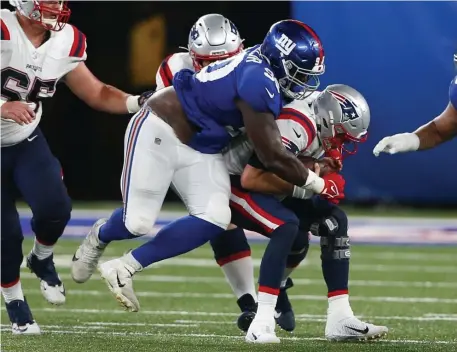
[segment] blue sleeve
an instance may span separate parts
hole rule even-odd
[[[457,75],[452,81],[449,88],[449,100],[450,102],[457,111]]]
[[[266,75],[266,69],[264,65],[256,63],[245,63],[243,68],[241,69],[237,78],[237,85],[238,97],[247,103],[257,112],[271,112],[275,118],[279,115],[282,103],[281,96],[276,85],[275,81],[270,78]]]

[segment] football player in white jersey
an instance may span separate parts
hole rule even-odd
[[[65,303],[65,290],[53,264],[53,246],[61,235],[70,217],[71,202],[63,182],[60,164],[52,154],[45,139],[38,126],[42,115],[42,99],[53,97],[58,81],[65,82],[72,92],[94,109],[115,114],[134,113],[140,109],[140,104],[144,97],[131,95],[99,81],[86,66],[86,37],[75,27],[67,23],[71,13],[65,1],[11,0],[10,4],[16,8],[14,12],[5,9],[1,10],[1,143],[2,150],[1,251],[2,272],[1,277],[2,292],[11,322],[13,334],[37,334],[41,332],[33,318],[22,291],[20,279],[20,266],[23,260],[22,247],[23,236],[15,203],[17,190],[31,208],[33,215],[31,226],[35,234],[34,246],[27,258],[27,266],[39,277],[41,290],[46,300],[52,304],[59,305]]]
[[[305,257],[309,246],[308,231],[321,238],[321,254],[323,274],[328,288],[328,307],[325,337],[330,340],[338,341],[374,339],[386,335],[388,328],[363,322],[355,317],[349,304],[348,289],[349,258],[350,254],[346,215],[336,204],[344,198],[343,185],[334,185],[340,189],[340,194],[328,201],[319,197],[309,198],[313,196],[312,192],[300,190],[262,167],[255,155],[248,163],[252,150],[251,144],[247,141],[236,145],[225,154],[228,168],[233,176],[231,201],[232,221],[235,225],[269,236],[280,227],[289,226],[292,230],[292,225],[300,227],[296,236],[289,239],[292,244],[285,256],[289,253],[282,272],[269,264],[269,259],[274,253],[278,256],[282,242],[272,238],[262,261],[259,280],[259,292],[268,292],[269,296],[263,295],[263,302],[259,299],[259,310],[245,337],[248,342],[263,343],[280,342],[274,333],[274,309],[280,281],[282,286],[290,284],[289,275]],[[365,141],[370,120],[370,113],[367,103],[361,94],[352,88],[344,85],[331,85],[318,95],[311,108],[303,101],[294,101],[284,107],[277,121],[284,146],[298,157],[305,156],[319,158],[326,154],[340,160],[345,151],[353,153],[357,150],[345,148],[352,142],[357,143]],[[329,162],[328,158],[324,164],[329,163],[335,171],[342,165],[337,162]],[[289,195],[281,204],[277,197]],[[276,245],[269,251],[272,240],[276,240]],[[261,304],[267,307],[260,311]]]

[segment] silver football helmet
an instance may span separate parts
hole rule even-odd
[[[238,54],[243,48],[243,42],[235,25],[230,20],[219,14],[208,14],[199,18],[192,28],[189,34],[188,45],[188,49],[193,61],[195,69],[198,71],[202,68],[202,61],[214,61],[224,59]]]
[[[312,104],[319,133],[318,134],[324,148],[327,152],[331,150],[338,150],[342,156],[345,154],[354,154],[357,150],[357,143],[366,141],[368,134],[368,129],[370,122],[370,110],[367,102],[360,92],[349,86],[341,84],[334,84],[326,87],[317,97]],[[352,148],[347,147],[352,143]]]
[[[71,13],[71,11],[66,4],[67,1],[55,1],[51,2],[34,0],[10,0],[9,2],[11,6],[15,7],[19,13],[28,18],[39,23],[48,30],[59,31],[63,28],[68,21]]]

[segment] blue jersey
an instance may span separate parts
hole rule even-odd
[[[457,75],[452,81],[449,88],[449,100],[450,102],[457,111]]]
[[[195,73],[187,69],[179,71],[173,78],[173,85],[183,108],[188,118],[199,130],[189,143],[192,148],[204,153],[218,153],[227,146],[231,139],[243,131],[244,125],[242,115],[235,105],[237,99],[243,100],[258,112],[271,112],[276,119],[282,106],[279,84],[265,59],[260,54],[260,48],[257,46],[235,56],[212,64]]]

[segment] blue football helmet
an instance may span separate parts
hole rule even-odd
[[[285,97],[292,99],[303,99],[307,97],[318,88],[320,83],[319,76],[325,72],[324,57],[324,50],[320,39],[311,27],[297,20],[283,20],[272,25],[261,46],[261,53],[268,61]]]

